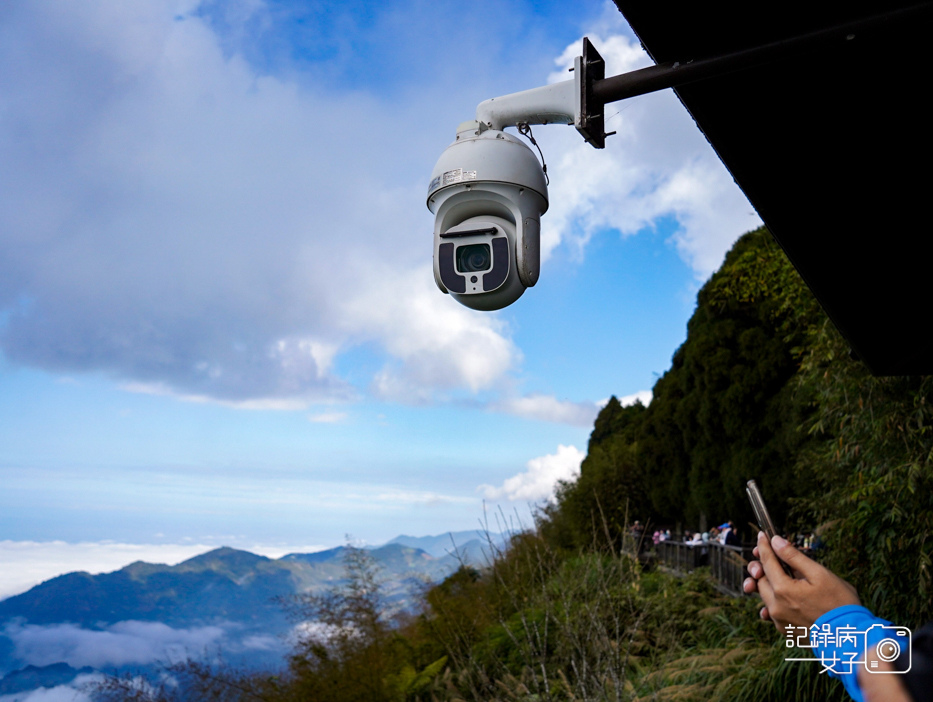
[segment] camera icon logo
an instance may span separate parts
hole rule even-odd
[[[908,672],[911,667],[911,630],[905,627],[875,624],[865,631],[865,641],[864,664],[869,673],[891,673],[900,674]],[[889,669],[899,659],[900,666],[905,666],[903,670]]]

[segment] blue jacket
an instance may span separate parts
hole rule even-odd
[[[858,605],[846,605],[832,610],[818,618],[808,633],[813,653],[830,676],[840,679],[849,695],[857,702],[864,702],[857,680],[858,667],[866,667],[871,673],[876,661],[896,662],[899,669],[910,668],[911,645],[910,630],[873,615],[866,607]],[[801,627],[798,633],[804,633]]]

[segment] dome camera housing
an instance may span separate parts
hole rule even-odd
[[[434,240],[434,277],[439,288],[465,306],[479,310],[497,310],[512,303],[537,282],[540,269],[540,217],[548,208],[547,184],[543,170],[535,154],[518,138],[477,121],[460,124],[455,141],[443,152],[433,170],[427,196],[428,209],[435,215]]]
[[[562,124],[575,126],[584,139],[598,149],[605,145],[603,98],[596,96],[595,85],[604,79],[605,62],[588,40],[583,38],[583,54],[574,58],[573,79],[488,99],[476,105],[475,120],[460,124],[455,141],[442,153],[433,170],[427,196],[427,206],[435,216],[433,243],[433,271],[438,288],[464,305],[479,310],[497,310],[511,304],[538,281],[540,267],[540,217],[548,208],[547,178],[536,156],[524,142],[503,131],[508,127],[516,127],[537,146],[530,132],[530,125]]]

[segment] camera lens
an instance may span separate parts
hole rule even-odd
[[[457,270],[461,273],[477,272],[487,270],[491,267],[491,253],[489,244],[472,244],[459,247],[457,251]]]
[[[882,661],[889,662],[893,661],[899,656],[901,651],[900,646],[897,642],[890,638],[886,638],[879,642],[876,647],[876,654]]]

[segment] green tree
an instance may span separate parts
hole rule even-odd
[[[307,627],[306,634],[300,641],[290,659],[290,669],[294,677],[296,691],[310,700],[380,701],[393,699],[386,678],[392,672],[393,652],[388,644],[392,633],[389,623],[382,618],[383,604],[377,567],[370,554],[363,549],[348,545],[345,554],[347,581],[343,586],[319,595],[306,594],[295,598],[294,607]]]
[[[555,543],[577,548],[604,531],[614,543],[624,530],[626,519],[698,526],[703,515],[716,521],[731,517],[740,525],[753,519],[743,488],[749,477],[759,480],[778,524],[787,523],[790,497],[795,494],[794,464],[809,435],[799,427],[813,407],[809,388],[793,381],[812,341],[814,329],[824,318],[816,302],[768,231],[760,228],[741,237],[726,256],[725,263],[699,291],[697,307],[689,322],[687,339],[673,356],[671,368],[655,383],[651,405],[623,408],[614,397],[598,415],[578,480],[559,487],[557,504],[544,510],[548,522],[541,527]]]
[[[815,300],[766,229],[760,229],[743,236],[727,255],[724,264],[699,291],[697,308],[688,324],[688,338],[674,356],[671,369],[658,381],[638,439],[644,474],[652,476],[648,490],[654,510],[660,518],[696,525],[703,513],[714,519],[733,517],[739,525],[753,518],[743,489],[746,481],[754,476],[762,485],[775,518],[782,525],[787,519],[790,495],[794,494],[792,465],[807,435],[797,430],[809,404],[793,380],[809,342],[811,327],[823,318]]]
[[[559,484],[557,492],[557,507],[545,507],[543,511],[547,518],[541,526],[547,537],[556,545],[576,549],[593,545],[594,539],[603,544],[607,541],[616,550],[621,547],[621,538],[627,527],[626,521],[636,518],[646,519],[649,507],[646,490],[646,480],[639,463],[637,437],[645,409],[639,402],[624,408],[614,395],[598,415],[589,441],[587,455],[582,463],[580,474],[576,480]]]

